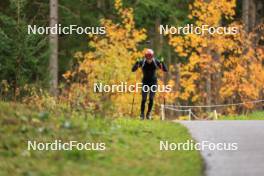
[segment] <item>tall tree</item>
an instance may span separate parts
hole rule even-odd
[[[85,53],[76,53],[75,56],[78,61],[78,67],[74,68],[74,70],[66,72],[63,77],[73,81],[70,87],[70,96],[78,94],[70,100],[73,107],[77,102],[86,108],[91,108],[99,112],[104,116],[113,112],[118,116],[122,113],[126,114],[130,114],[131,102],[132,98],[136,94],[128,92],[119,93],[113,92],[100,92],[94,93],[93,90],[95,84],[99,83],[111,85],[119,85],[121,80],[131,85],[135,84],[135,81],[138,81],[135,74],[131,74],[131,67],[137,58],[142,57],[143,53],[138,48],[139,43],[144,41],[146,38],[146,29],[137,29],[134,18],[133,9],[131,8],[125,8],[121,0],[115,0],[115,9],[119,18],[120,22],[118,25],[112,20],[104,18],[100,20],[101,22],[101,26],[105,27],[106,35],[101,36],[95,35],[91,36],[89,44],[93,49]],[[135,100],[139,100],[138,93]],[[139,103],[141,101],[134,101]],[[138,103],[137,107],[139,107]]]
[[[0,43],[0,93],[4,98],[6,100],[19,100],[21,96],[25,96],[27,93],[24,88],[29,85],[43,86],[47,85],[48,77],[47,78],[48,56],[48,43],[46,39],[46,36],[42,35],[28,34],[27,28],[28,24],[43,24],[40,22],[44,19],[40,17],[40,11],[31,12],[32,9],[39,9],[38,5],[30,3],[30,0],[16,0],[12,1],[1,1],[0,4]],[[6,83],[9,88],[4,91],[2,83]]]
[[[58,81],[58,35],[56,34],[50,34],[49,40],[50,44],[50,52],[51,50],[49,66],[51,79],[50,82],[50,92],[54,95],[58,94],[57,93]],[[58,0],[50,0],[50,26],[52,27],[58,24]]]
[[[181,70],[179,98],[182,103],[205,104],[210,104],[229,103],[245,101],[259,99],[259,92],[263,92],[264,72],[262,64],[264,57],[261,47],[252,43],[252,37],[254,33],[245,31],[239,23],[231,21],[235,13],[236,1],[222,0],[220,4],[219,0],[212,0],[208,2],[197,0],[190,6],[191,12],[189,17],[195,20],[195,25],[197,26],[205,24],[216,27],[222,26],[229,27],[237,27],[239,32],[235,35],[229,35],[207,34],[203,35],[193,34],[170,36],[170,44],[175,47],[175,50],[179,56],[185,58],[185,63],[182,63]],[[230,20],[230,23],[223,25],[222,23],[226,20]],[[253,107],[245,104],[245,108],[251,108]],[[230,111],[234,111],[234,109],[230,109]],[[240,112],[238,108],[236,112]]]

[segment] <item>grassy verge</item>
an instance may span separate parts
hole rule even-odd
[[[235,115],[221,116],[220,115],[219,120],[264,120],[264,111],[256,111],[248,114],[240,115]]]
[[[15,176],[19,175],[30,176],[122,176],[141,176],[155,175],[178,176],[198,176],[202,175],[202,160],[200,154],[196,151],[159,151],[159,140],[167,140],[171,142],[185,142],[191,138],[186,129],[179,124],[155,121],[144,121],[123,119],[113,120],[93,119],[81,117],[73,117],[53,116],[47,113],[39,113],[25,106],[5,103],[0,103],[0,172],[0,176]],[[35,140],[41,142],[52,142],[57,139],[66,142],[72,140],[80,142],[105,142],[107,147],[106,151],[80,151],[76,150],[68,151],[31,151],[27,150],[27,140]]]

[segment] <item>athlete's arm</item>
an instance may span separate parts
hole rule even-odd
[[[168,72],[168,68],[167,67],[164,63],[164,62],[157,61],[159,62],[157,63],[160,69],[162,69],[162,71],[167,72]]]
[[[134,72],[140,67],[141,61],[137,61],[133,66],[132,68],[132,72]]]

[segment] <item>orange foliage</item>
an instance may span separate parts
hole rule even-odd
[[[103,115],[107,115],[108,112],[117,116],[120,115],[129,114],[133,97],[133,93],[121,93],[117,92],[105,93],[96,93],[93,91],[94,83],[101,83],[109,85],[118,84],[122,82],[127,82],[128,85],[135,84],[136,78],[135,74],[131,74],[131,67],[138,57],[142,57],[142,52],[137,49],[138,43],[146,39],[145,29],[139,30],[135,28],[135,25],[133,13],[133,9],[129,8],[124,8],[121,0],[116,0],[115,5],[118,15],[121,19],[121,23],[116,23],[109,19],[101,19],[101,26],[105,27],[107,33],[103,36],[95,36],[97,35],[90,36],[89,46],[93,48],[93,50],[86,53],[77,53],[76,56],[78,59],[78,68],[72,71],[66,72],[64,76],[69,80],[74,79],[79,81],[79,86],[84,87],[83,92],[86,96],[87,102],[91,102],[98,112],[106,113]],[[139,103],[134,106],[139,108]],[[72,86],[76,85],[72,82]],[[135,99],[139,99],[138,95]],[[77,89],[70,89],[73,91]],[[140,101],[134,101],[138,103]]]
[[[254,42],[254,32],[249,34],[244,31],[242,26],[236,22],[232,22],[225,27],[237,27],[239,31],[238,35],[212,34],[201,35],[191,34],[185,35],[169,36],[170,41],[170,45],[174,47],[179,56],[186,58],[187,62],[183,63],[180,72],[180,91],[177,97],[183,101],[204,104],[209,103],[205,100],[210,96],[212,100],[212,104],[228,102],[238,102],[259,99],[263,90],[264,82],[264,70],[262,64],[264,60],[263,50]],[[235,13],[236,0],[211,0],[209,3],[202,0],[195,0],[193,4],[189,6],[191,11],[189,18],[194,19],[196,27],[205,24],[215,27],[221,26],[222,19],[232,20]],[[246,106],[249,108],[253,106]]]

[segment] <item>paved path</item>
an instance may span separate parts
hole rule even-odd
[[[205,141],[209,141],[215,143],[221,142],[230,143],[238,143],[238,151],[212,151],[206,150],[201,152],[206,164],[206,176],[264,176],[264,121],[181,121],[181,123],[187,127],[192,135],[196,141],[200,142]]]

